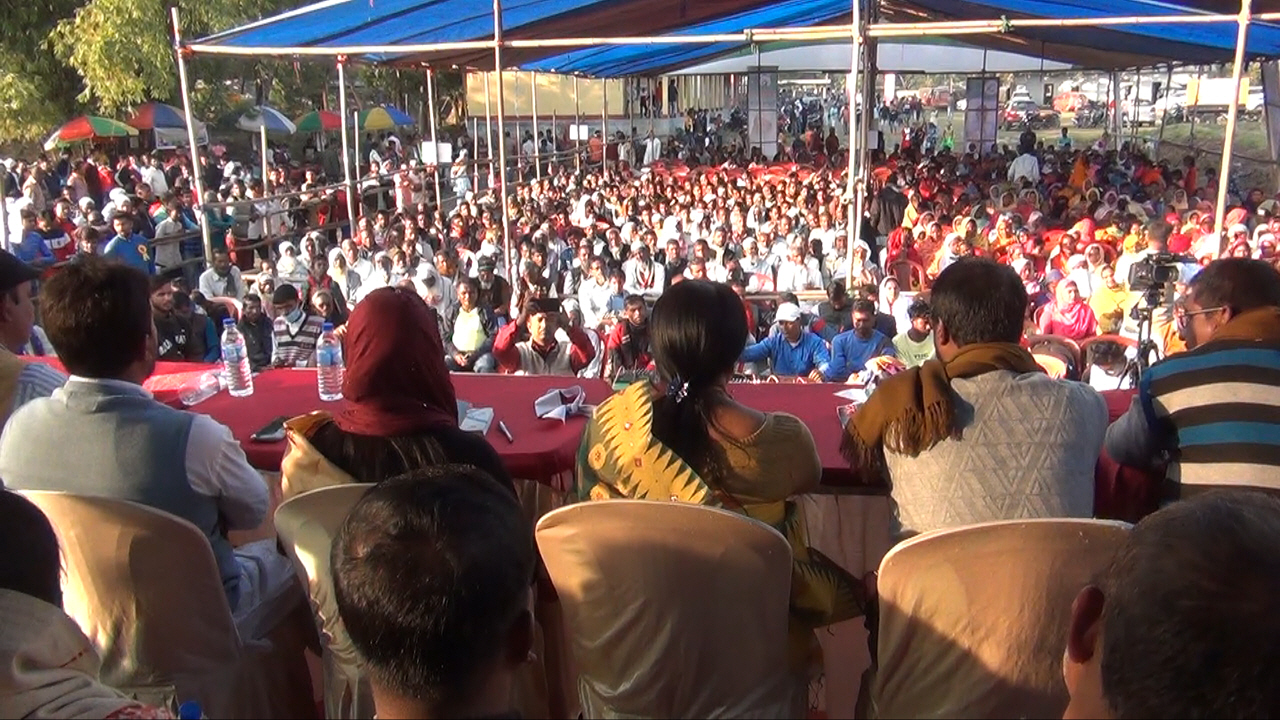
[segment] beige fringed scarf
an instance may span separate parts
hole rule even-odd
[[[948,363],[936,358],[884,380],[850,420],[841,447],[842,454],[865,479],[877,479],[883,472],[884,448],[899,454],[915,456],[945,439],[956,435],[954,397],[950,384],[950,380],[972,377],[998,370],[1008,370],[1020,373],[1042,371],[1026,349],[1012,343],[978,343],[964,346]]]

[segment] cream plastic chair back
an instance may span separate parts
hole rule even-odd
[[[792,559],[790,547],[781,534],[766,525],[728,511],[682,503],[612,500],[573,505],[548,513],[537,525],[536,540],[560,599],[579,675],[579,693],[585,717],[705,717],[781,718],[795,716],[795,685],[787,666],[788,606]]]
[[[94,644],[102,660],[101,679],[107,685],[141,693],[166,687],[175,689],[179,701],[198,700],[206,717],[224,718],[271,717],[309,717],[315,714],[301,642],[290,643],[239,637],[209,542],[202,532],[186,520],[140,504],[120,500],[43,491],[22,492],[45,513],[58,535],[64,567],[64,607]]]
[[[872,715],[879,717],[1018,718],[1061,717],[1068,700],[1061,670],[1072,602],[1079,590],[1105,569],[1124,542],[1130,525],[1121,522],[1081,519],[1046,519],[992,522],[926,533],[896,545],[881,561],[878,580],[880,611],[877,671],[872,689]]]
[[[293,561],[301,581],[307,589],[314,619],[319,630],[323,648],[324,694],[326,718],[347,720],[374,717],[374,706],[368,682],[363,678],[362,665],[338,614],[332,579],[330,557],[332,542],[349,511],[371,486],[366,484],[346,484],[320,488],[300,494],[287,500],[277,509],[274,522],[277,533]]]

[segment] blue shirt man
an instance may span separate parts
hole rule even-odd
[[[133,219],[131,215],[119,214],[113,218],[113,224],[116,234],[105,246],[102,255],[109,259],[116,260],[149,274],[154,273],[154,260],[151,255],[145,239],[133,232]]]
[[[822,382],[826,377],[830,363],[830,355],[824,341],[818,336],[804,329],[801,322],[801,314],[798,305],[784,302],[780,304],[775,317],[783,331],[746,347],[739,358],[743,362],[757,362],[769,358],[773,375],[804,377],[816,382]]]
[[[853,329],[839,334],[832,341],[832,359],[826,375],[827,380],[833,382],[846,382],[851,375],[864,370],[867,362],[873,358],[883,356],[896,356],[896,351],[890,338],[876,329],[876,311],[873,304],[866,300],[860,300],[854,303],[852,313]]]

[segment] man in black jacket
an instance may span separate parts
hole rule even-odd
[[[903,220],[908,203],[906,196],[897,189],[897,176],[891,173],[877,191],[870,205],[869,220],[876,233],[876,241],[872,244],[873,261],[879,263],[881,250],[885,247],[888,235],[894,230],[902,226]]]
[[[273,343],[273,321],[264,314],[260,297],[255,294],[247,294],[243,301],[241,318],[237,326],[243,337],[251,369],[256,372],[271,366]]]
[[[477,304],[478,294],[478,282],[466,276],[458,279],[455,289],[458,301],[448,311],[447,316],[442,317],[441,332],[444,343],[446,364],[451,371],[486,373],[496,372],[497,366],[492,350],[497,324],[494,313],[487,308]]]

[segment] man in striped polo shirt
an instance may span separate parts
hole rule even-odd
[[[1163,497],[1168,500],[1211,487],[1248,486],[1280,490],[1280,272],[1264,261],[1230,257],[1211,263],[1191,281],[1176,321],[1189,349],[1154,364],[1143,376],[1130,409],[1107,430],[1105,449],[1114,460],[1127,465],[1151,468],[1167,463],[1169,486]]]

